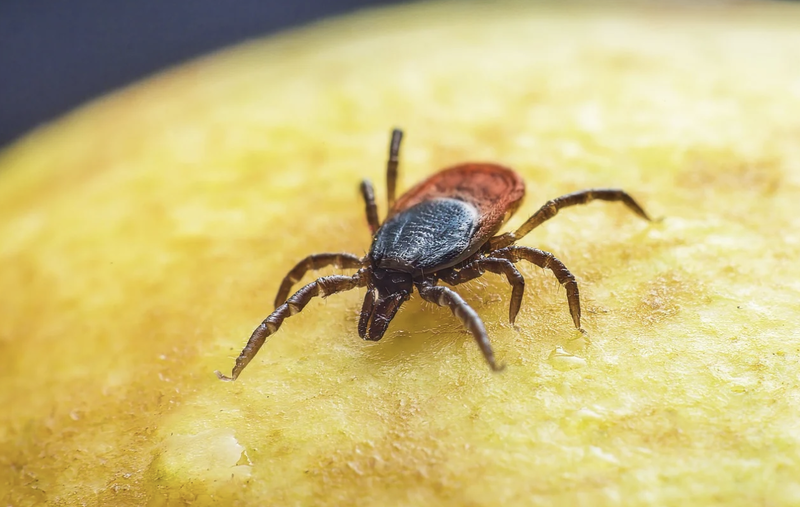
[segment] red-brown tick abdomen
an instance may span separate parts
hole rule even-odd
[[[421,202],[437,198],[453,198],[469,203],[476,207],[479,213],[479,223],[474,235],[475,243],[482,244],[497,233],[502,225],[508,220],[519,207],[524,197],[525,191],[524,180],[512,170],[499,165],[486,163],[469,163],[452,167],[435,174],[413,187],[399,198],[391,209],[387,218],[391,217]]]

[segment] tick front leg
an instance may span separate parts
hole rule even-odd
[[[388,207],[390,210],[395,201],[396,191],[396,186],[398,175],[399,152],[403,134],[402,130],[396,128],[393,129],[389,147],[389,152],[387,164],[387,191]]]
[[[506,276],[508,282],[512,287],[512,292],[509,310],[509,321],[513,326],[516,317],[520,309],[525,287],[525,282],[523,277],[510,260],[503,258],[497,258],[489,257],[478,259],[468,264],[458,271],[453,270],[446,272],[440,276],[442,280],[451,285],[457,285],[472,280],[481,276],[487,271]]]
[[[278,291],[274,304],[275,308],[277,308],[286,301],[293,285],[302,279],[308,270],[317,270],[329,266],[333,266],[342,269],[355,269],[363,267],[363,260],[354,255],[347,253],[321,253],[310,255],[305,258],[296,265],[284,278]]]
[[[375,198],[374,189],[372,184],[368,179],[364,179],[362,182],[360,187],[363,198],[365,202],[365,211],[369,227],[370,227],[371,235],[374,235],[380,226]]]
[[[562,262],[555,257],[552,253],[533,248],[521,246],[511,246],[498,250],[492,251],[490,255],[494,257],[506,259],[514,263],[523,260],[530,262],[542,268],[551,270],[561,285],[565,287],[571,315],[576,328],[583,331],[580,324],[581,315],[580,300],[578,286],[574,276]]]
[[[263,345],[268,337],[279,329],[285,319],[302,311],[312,298],[317,296],[326,297],[332,294],[352,289],[366,284],[366,277],[361,271],[350,277],[336,275],[321,278],[303,287],[270,314],[253,332],[246,345],[238,357],[230,377],[223,375],[220,371],[215,372],[221,380],[230,381],[236,380],[243,370],[255,356]]]
[[[512,233],[506,233],[491,239],[490,244],[492,249],[502,248],[512,244],[546,221],[552,218],[563,208],[581,204],[586,204],[594,200],[615,201],[621,201],[632,211],[645,220],[651,220],[641,206],[626,192],[620,189],[589,189],[565,195],[548,201],[521,226]]]
[[[484,325],[477,313],[453,290],[442,286],[435,286],[426,283],[417,286],[421,297],[425,300],[450,309],[455,317],[468,329],[475,339],[490,367],[495,371],[500,371],[504,369],[504,365],[497,366],[494,354]]]

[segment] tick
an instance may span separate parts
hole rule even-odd
[[[376,341],[382,338],[401,305],[410,298],[415,288],[424,300],[450,309],[454,315],[473,336],[491,368],[497,372],[504,367],[496,362],[486,329],[478,314],[450,287],[438,285],[441,280],[452,287],[477,278],[487,271],[505,276],[512,289],[508,319],[513,326],[521,305],[526,282],[514,264],[525,261],[551,271],[561,285],[565,287],[570,313],[576,328],[582,331],[580,323],[581,314],[578,284],[566,266],[551,253],[534,248],[514,245],[518,240],[555,215],[563,208],[598,200],[621,202],[643,219],[651,219],[628,193],[620,189],[594,188],[567,194],[547,202],[514,232],[497,234],[502,226],[520,206],[525,193],[525,185],[520,176],[508,168],[493,163],[466,163],[443,170],[422,181],[395,201],[398,161],[402,131],[394,129],[391,136],[387,169],[388,212],[383,224],[379,221],[373,186],[369,180],[363,180],[360,188],[366,207],[366,217],[372,236],[372,246],[364,258],[348,253],[323,253],[311,255],[299,262],[283,279],[275,300],[275,309],[254,331],[237,359],[230,378],[216,371],[221,380],[235,380],[255,356],[267,338],[278,330],[285,319],[302,311],[313,297],[323,297],[360,287],[367,289],[361,310],[358,331],[360,338]],[[327,266],[358,270],[351,276],[332,275],[319,278],[289,296],[292,288],[306,273]]]

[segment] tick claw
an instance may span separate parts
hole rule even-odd
[[[491,366],[493,371],[497,373],[501,372],[506,369],[506,365],[507,364],[503,363],[499,365],[493,364]]]
[[[582,328],[579,328],[580,334],[568,339],[566,343],[570,346],[578,346],[580,349],[591,344],[591,340],[587,331]],[[581,343],[584,345],[577,345]]]
[[[216,371],[214,372],[219,379],[223,381],[230,382],[234,381],[235,379],[231,377],[229,377],[223,374],[218,370],[214,370]]]

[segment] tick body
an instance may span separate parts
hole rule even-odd
[[[497,371],[503,368],[497,363],[484,325],[477,313],[452,289],[439,283],[455,286],[482,276],[487,271],[505,276],[512,289],[508,320],[513,324],[521,306],[525,281],[515,265],[523,261],[548,269],[565,288],[570,312],[576,329],[580,329],[581,309],[577,282],[565,265],[550,253],[534,248],[514,245],[516,241],[555,215],[563,208],[596,200],[620,201],[641,218],[651,220],[642,208],[625,192],[619,189],[589,189],[561,196],[546,203],[514,232],[498,234],[500,229],[519,207],[525,195],[525,183],[513,170],[494,164],[462,164],[442,171],[423,181],[395,200],[398,160],[402,131],[395,129],[391,137],[387,167],[388,212],[383,224],[379,222],[373,187],[369,180],[362,181],[361,188],[373,241],[368,254],[363,258],[347,253],[326,253],[311,255],[300,262],[286,275],[277,294],[274,311],[254,331],[238,358],[230,377],[216,372],[221,380],[235,380],[260,349],[267,337],[276,332],[286,318],[300,312],[313,297],[329,295],[359,287],[367,288],[358,325],[359,337],[375,341],[382,338],[401,305],[410,298],[415,289],[424,300],[449,308],[453,314],[474,337],[490,367]],[[351,276],[334,275],[320,278],[306,285],[289,297],[292,286],[310,270],[327,266],[358,270]]]

